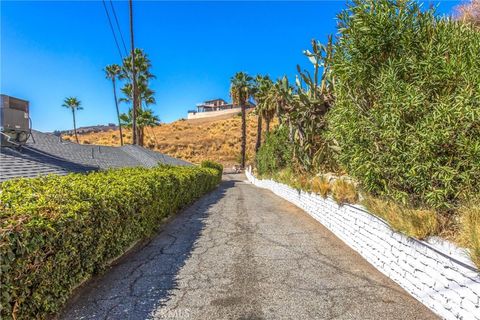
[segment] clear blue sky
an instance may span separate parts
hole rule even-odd
[[[218,97],[228,100],[229,79],[236,71],[245,71],[252,74],[267,73],[274,78],[284,75],[294,76],[297,62],[308,67],[308,61],[302,56],[302,50],[309,48],[310,40],[314,38],[324,41],[327,35],[335,32],[335,16],[345,5],[345,1],[288,2],[194,2],[134,1],[134,16],[137,47],[145,49],[153,63],[153,72],[157,77],[151,84],[156,93],[157,104],[153,108],[163,122],[170,122],[186,116],[187,110],[194,108],[196,103]],[[40,1],[1,1],[1,92],[30,101],[33,128],[44,131],[63,130],[72,128],[71,113],[60,105],[66,96],[77,96],[82,102],[84,109],[78,113],[77,122],[79,126],[105,124],[116,120],[111,83],[105,79],[102,69],[105,65],[120,61],[101,1],[44,2]],[[128,38],[128,1],[114,1],[124,36]],[[442,1],[439,5],[439,13],[449,13],[459,1]],[[129,106],[122,104],[121,108],[124,113]]]

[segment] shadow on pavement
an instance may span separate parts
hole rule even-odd
[[[145,319],[150,318],[153,311],[165,304],[178,286],[177,274],[189,258],[194,248],[205,227],[205,221],[209,214],[209,209],[223,197],[228,189],[232,187],[242,179],[235,180],[230,178],[221,182],[218,188],[198,200],[192,205],[186,208],[164,225],[157,235],[148,242],[133,250],[121,258],[109,269],[103,274],[94,277],[77,290],[58,317],[60,319]]]

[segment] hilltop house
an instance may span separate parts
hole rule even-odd
[[[233,105],[232,103],[228,103],[224,100],[219,98],[218,99],[208,100],[202,103],[196,105],[197,110],[189,110],[187,119],[195,119],[200,118],[213,117],[221,115],[230,114],[240,112],[241,109],[240,106]],[[251,103],[252,102],[247,102],[247,109],[255,107],[255,104]]]

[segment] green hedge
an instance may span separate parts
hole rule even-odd
[[[458,22],[436,16],[434,10],[423,11],[416,1],[374,0],[355,0],[350,7],[339,15],[339,32],[333,60],[333,71],[335,78],[335,104],[328,116],[329,136],[339,145],[338,161],[346,172],[357,179],[365,189],[375,195],[385,196],[405,204],[431,207],[444,210],[453,208],[470,195],[480,191],[480,32]]]
[[[91,173],[86,175],[76,174],[7,181],[1,184],[0,201],[0,282],[1,304],[0,319],[42,319],[56,312],[66,300],[73,289],[84,280],[104,269],[111,260],[120,255],[136,241],[151,235],[156,231],[164,218],[213,189],[221,179],[221,170],[201,167],[173,167],[164,166],[151,169],[133,168]]]
[[[201,162],[201,166],[207,168],[212,168],[217,170],[221,174],[223,171],[223,165],[220,164],[210,160],[205,160]]]
[[[288,128],[285,126],[278,126],[274,131],[267,135],[266,139],[257,152],[255,160],[256,167],[260,175],[269,174],[273,174],[290,165],[292,160],[293,154],[292,145],[289,141],[288,136]]]

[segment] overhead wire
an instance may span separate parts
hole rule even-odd
[[[120,36],[123,46],[125,52],[125,56],[128,56],[128,52],[124,39],[123,34],[120,27],[116,13],[116,11],[114,7],[113,2],[114,1],[110,0],[110,3],[115,20],[118,32],[120,35]]]
[[[102,0],[103,5],[108,19],[109,24],[117,49],[120,56],[120,61],[123,61],[123,56],[119,45],[117,39],[113,26],[111,20],[110,15],[107,8],[105,1],[106,0]]]

